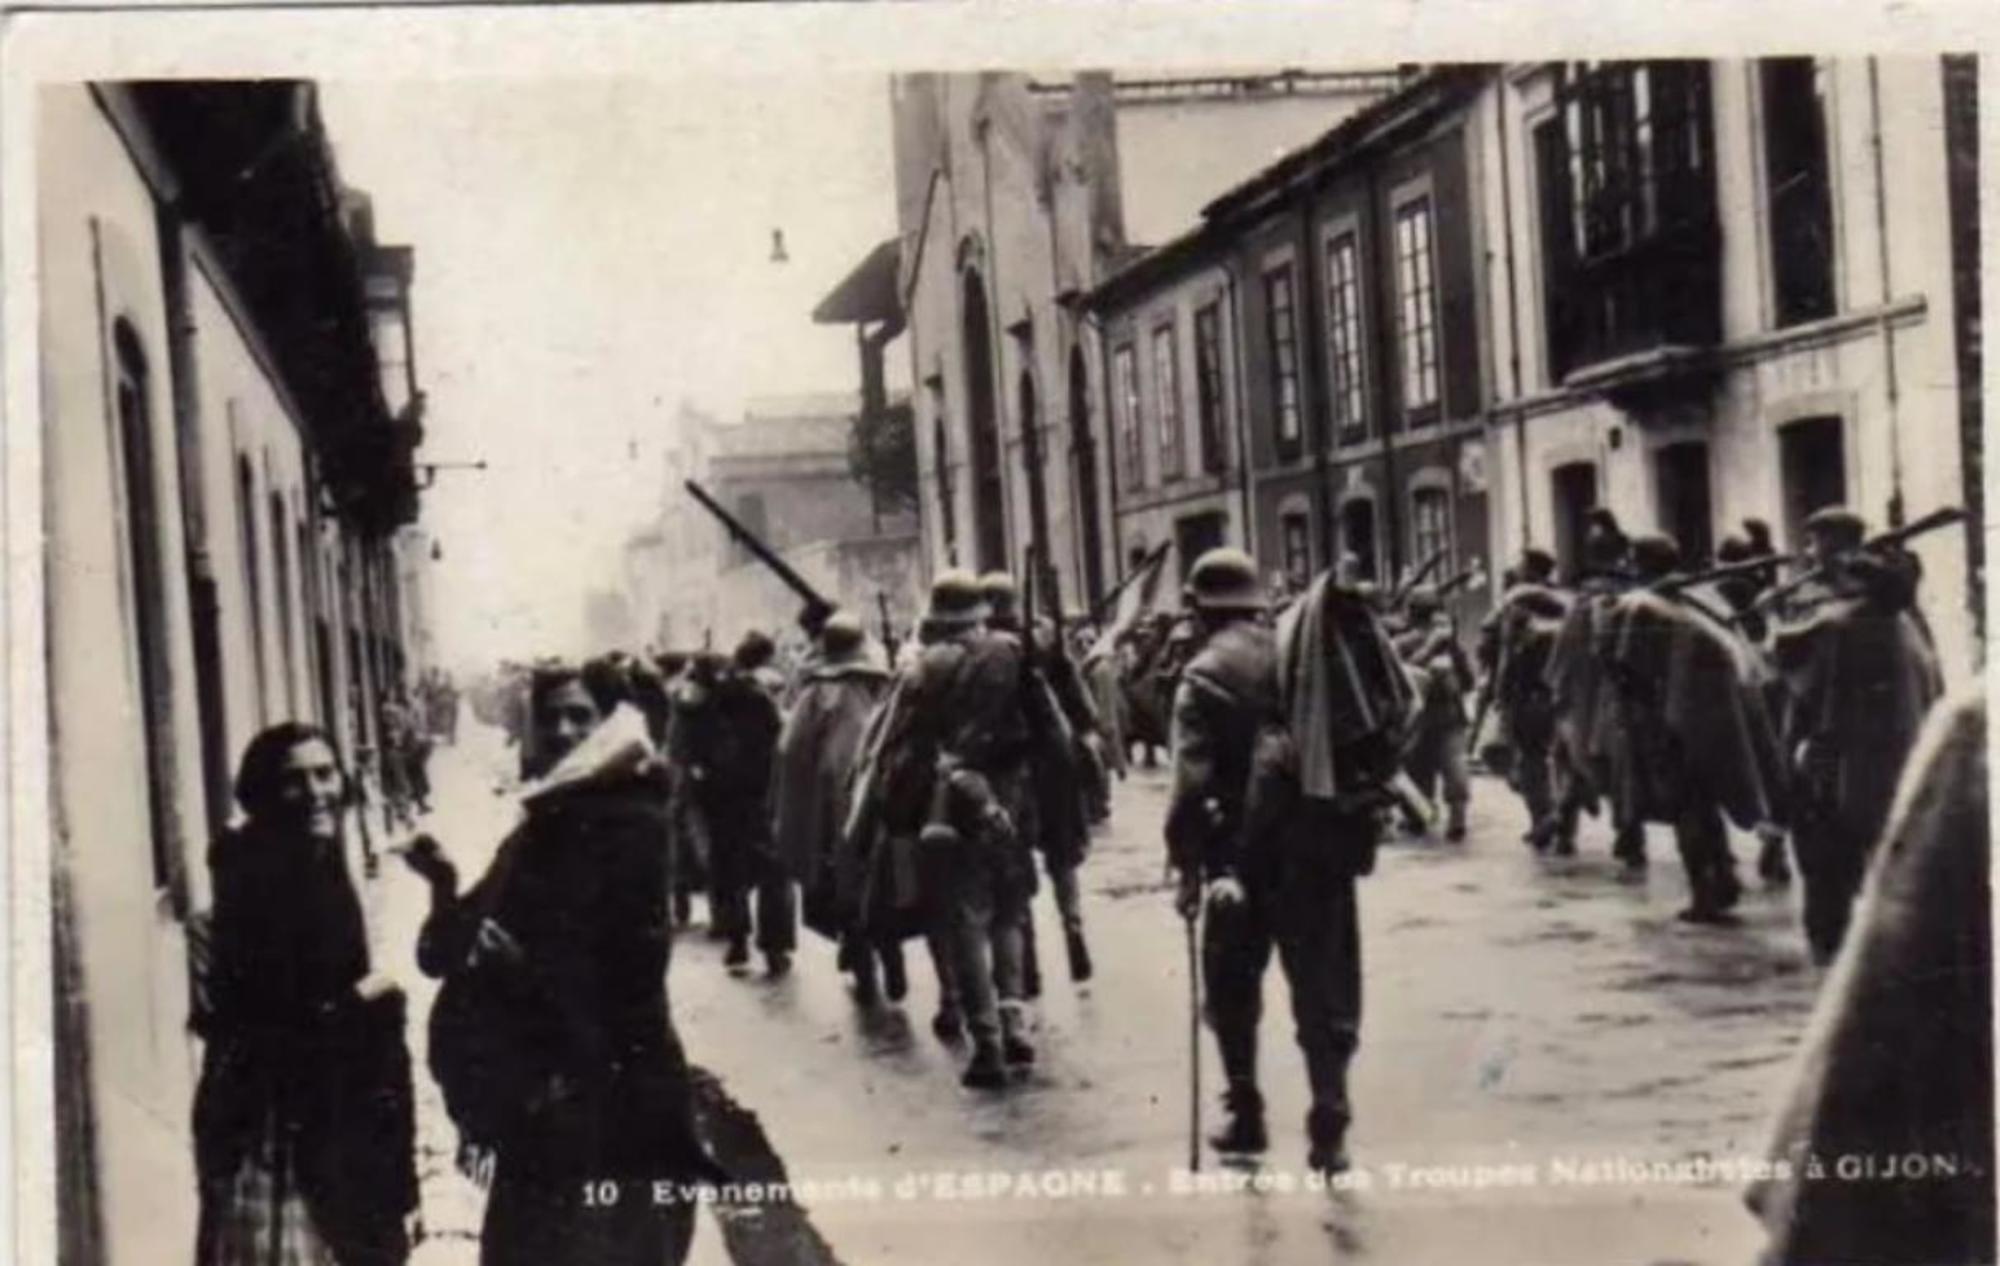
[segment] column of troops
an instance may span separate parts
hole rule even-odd
[[[923,939],[937,983],[936,1036],[970,1043],[963,1084],[997,1089],[1035,1058],[1029,1007],[1043,987],[1030,904],[1046,882],[1058,910],[1072,980],[1093,974],[1076,876],[1134,750],[1170,749],[1172,787],[1164,834],[1180,912],[1198,931],[1205,1010],[1227,1077],[1218,1149],[1253,1153],[1268,1145],[1256,1070],[1261,981],[1274,951],[1286,976],[1312,1091],[1308,1161],[1329,1173],[1346,1166],[1346,1069],[1357,1043],[1361,975],[1354,888],[1388,831],[1464,840],[1475,764],[1501,776],[1526,806],[1525,844],[1544,857],[1573,856],[1585,815],[1605,821],[1623,878],[1644,876],[1649,823],[1672,829],[1690,892],[1683,921],[1727,924],[1742,891],[1728,825],[1752,836],[1767,884],[1803,877],[1806,935],[1816,962],[1834,957],[1906,757],[1941,680],[1916,598],[1918,564],[1902,543],[1953,512],[1872,539],[1859,515],[1832,507],[1808,520],[1806,553],[1783,559],[1755,520],[1721,546],[1718,567],[1690,572],[1667,536],[1627,536],[1607,511],[1593,515],[1580,575],[1559,586],[1550,554],[1531,546],[1506,570],[1494,609],[1473,638],[1461,635],[1444,599],[1472,576],[1378,589],[1342,565],[1297,594],[1272,596],[1242,552],[1213,550],[1192,565],[1179,612],[1062,627],[1005,573],[939,575],[913,637],[900,648],[873,637],[854,614],[811,599],[800,619],[810,642],[789,666],[770,637],[752,632],[732,652],[610,658],[665,761],[674,919],[685,926],[701,889],[730,969],[746,969],[754,945],[772,976],[789,972],[800,923],[831,940],[864,1005],[908,994],[904,944]],[[535,725],[518,706],[510,716],[532,772]]]

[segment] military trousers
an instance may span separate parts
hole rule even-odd
[[[1689,792],[1674,817],[1676,843],[1687,877],[1694,907],[1706,910],[1726,909],[1735,902],[1740,888],[1721,810],[1713,801]]]
[[[753,896],[756,945],[762,953],[791,952],[796,948],[797,892],[790,876],[772,853],[761,797],[738,803],[732,799],[715,805],[708,813],[711,854],[709,874],[711,917],[715,930],[732,939],[748,939],[753,929]]]
[[[1453,809],[1455,819],[1461,820],[1470,797],[1466,726],[1455,722],[1449,725],[1428,724],[1410,749],[1404,763],[1406,771],[1421,793],[1428,799],[1437,803],[1441,787],[1443,804]]]
[[[1823,966],[1832,963],[1844,939],[1865,874],[1874,842],[1872,834],[1856,829],[1825,804],[1810,801],[1801,807],[1794,825],[1793,849],[1803,887],[1803,916],[1807,940],[1814,962]]]
[[[1206,1017],[1215,1037],[1232,1091],[1255,1086],[1264,974],[1275,948],[1289,988],[1297,1042],[1305,1059],[1313,1106],[1307,1124],[1314,1143],[1338,1144],[1352,1115],[1347,1093],[1347,1069],[1357,1047],[1361,1014],[1361,964],[1355,877],[1332,866],[1293,866],[1280,883],[1252,885],[1241,904],[1211,907],[1205,917],[1201,944]]]

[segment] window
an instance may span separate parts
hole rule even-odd
[[[249,619],[249,627],[258,716],[266,723],[270,720],[264,638],[265,633],[258,531],[256,521],[258,509],[252,467],[247,457],[239,454],[237,465],[237,511],[239,542]]]
[[[1371,581],[1376,579],[1378,556],[1375,507],[1372,498],[1359,496],[1345,501],[1340,510],[1340,525],[1343,559],[1352,558],[1360,579]]]
[[[1173,327],[1169,324],[1153,332],[1153,351],[1155,387],[1158,401],[1158,441],[1162,482],[1178,479],[1184,472],[1184,448],[1181,422],[1177,355]]]
[[[1283,565],[1288,583],[1295,589],[1301,589],[1310,583],[1312,575],[1312,561],[1309,518],[1305,510],[1290,510],[1280,516],[1280,533]]]
[[[1282,460],[1294,460],[1300,455],[1302,439],[1293,276],[1291,266],[1287,264],[1265,274],[1265,292],[1271,356],[1272,396],[1278,453]]]
[[[1180,580],[1184,585],[1191,569],[1203,555],[1226,544],[1227,532],[1227,517],[1223,512],[1213,511],[1188,516],[1175,521],[1175,551],[1179,560]]]
[[[1543,243],[1544,298],[1551,376],[1560,379],[1577,367],[1666,344],[1712,344],[1720,335],[1720,239],[1717,227],[1707,64],[1689,61],[1571,63],[1559,69],[1555,113],[1533,132]]]
[[[955,559],[957,538],[953,486],[947,433],[944,388],[941,376],[933,376],[926,381],[933,422],[932,443],[934,458],[935,491],[942,534],[948,558]]]
[[[1114,376],[1118,407],[1119,450],[1122,461],[1125,486],[1132,488],[1144,487],[1141,444],[1139,386],[1134,348],[1127,344],[1114,352]]]
[[[1327,251],[1329,373],[1332,419],[1341,444],[1356,443],[1365,437],[1364,389],[1362,367],[1359,263],[1357,237],[1351,230],[1329,240]]]
[[[284,497],[280,492],[273,492],[269,499],[270,522],[274,549],[274,580],[277,602],[277,620],[280,657],[284,674],[284,706],[288,715],[297,716],[300,708],[297,692],[297,667],[295,661],[293,584],[290,548],[289,518]]]
[[[121,485],[115,492],[124,527],[124,550],[129,583],[150,822],[150,860],[155,890],[171,890],[175,879],[172,802],[174,738],[170,712],[164,566],[153,456],[149,366],[135,331],[122,319],[114,327],[116,374],[114,403]]]
[[[1760,74],[1775,321],[1781,327],[1830,316],[1835,310],[1833,233],[1826,117],[1826,86],[1823,67],[1811,57],[1769,58],[1760,62]]]
[[[1451,518],[1448,492],[1443,488],[1427,487],[1414,490],[1411,497],[1412,566],[1421,567],[1434,555],[1442,552],[1444,556],[1435,574],[1448,575],[1451,569]]]
[[[1431,203],[1429,197],[1418,197],[1403,204],[1394,215],[1398,309],[1398,338],[1403,409],[1410,414],[1435,413],[1439,392],[1438,336],[1435,255]]]
[[[1196,311],[1194,328],[1197,359],[1197,399],[1201,469],[1211,475],[1227,469],[1226,421],[1219,306],[1213,302]]]

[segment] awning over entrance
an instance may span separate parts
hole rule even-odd
[[[878,245],[812,310],[813,321],[824,324],[857,324],[896,320],[902,316],[898,287],[900,262],[899,239],[891,238]]]

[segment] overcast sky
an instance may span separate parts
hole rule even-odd
[[[617,576],[617,545],[664,493],[657,453],[682,399],[727,419],[752,395],[859,388],[852,329],[813,325],[809,311],[876,243],[896,233],[888,95],[884,77],[693,79],[674,80],[323,82],[323,110],[344,180],[374,197],[378,236],[415,247],[414,320],[418,377],[430,400],[422,460],[487,460],[486,473],[442,472],[422,509],[445,554],[436,574],[434,623],[446,663],[467,665],[572,648],[581,634],[583,592]],[[783,229],[790,263],[771,263],[772,229]]]

